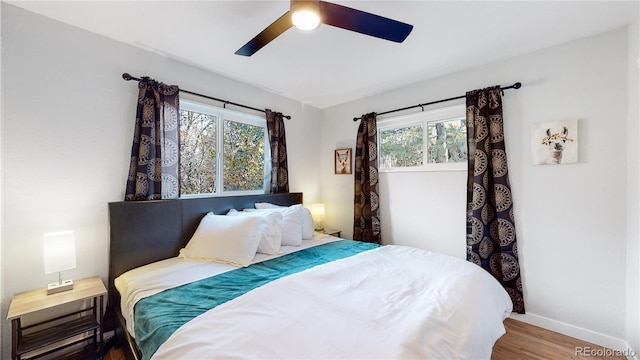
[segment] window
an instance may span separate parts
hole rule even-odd
[[[180,147],[180,163],[181,195],[236,193],[264,193],[266,188],[267,175],[270,170],[270,164],[266,123],[264,118],[230,111],[207,105],[181,100]]]
[[[423,171],[446,170],[465,170],[467,158],[466,117],[464,104],[410,115],[406,116],[378,121],[379,171]]]

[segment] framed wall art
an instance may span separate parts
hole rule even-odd
[[[538,165],[547,164],[551,165],[572,164],[578,162],[578,122],[576,118],[569,120],[532,124],[531,129],[531,145],[532,161],[534,165]]]
[[[352,148],[343,148],[341,149],[336,149],[334,152],[334,174],[352,174]]]

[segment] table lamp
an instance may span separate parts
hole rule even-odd
[[[311,210],[312,214],[312,217],[314,221],[314,228],[316,231],[320,231],[324,230],[323,225],[325,214],[325,205],[323,204],[312,204]]]
[[[65,270],[74,269],[76,265],[75,237],[73,231],[61,231],[63,232],[45,233],[43,236],[43,253],[45,274],[49,274],[58,272],[58,282],[48,284],[47,293],[49,295],[73,289],[73,280],[62,280],[61,272]]]

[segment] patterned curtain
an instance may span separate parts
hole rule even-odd
[[[284,121],[282,113],[276,112],[266,109],[266,117],[271,153],[271,178],[270,193],[289,193],[289,188],[286,141]]]
[[[354,219],[353,239],[368,242],[381,243],[379,208],[379,199],[377,147],[377,134],[376,113],[370,113],[362,116],[358,131],[356,143],[355,164],[355,174]]]
[[[143,77],[139,82],[139,89],[135,127],[130,167],[126,189],[125,200],[151,200],[175,198],[179,196],[179,179],[178,175],[179,163],[179,129],[178,125],[179,103],[179,90],[178,86],[159,83],[147,77]]]
[[[468,151],[467,216],[467,260],[480,266],[489,272],[501,283],[512,299],[514,312],[525,313],[519,263],[518,260],[516,234],[513,209],[513,198],[509,183],[504,137],[501,92],[499,85],[491,88],[471,91],[466,94]]]

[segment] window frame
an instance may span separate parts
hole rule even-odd
[[[205,103],[192,100],[186,100],[180,99],[180,110],[191,111],[209,115],[216,117],[216,173],[215,188],[217,191],[213,193],[183,194],[180,191],[180,198],[190,198],[243,195],[255,195],[268,193],[270,188],[271,158],[267,125],[266,118],[255,115],[230,110]],[[234,122],[260,127],[264,129],[264,166],[263,185],[261,190],[224,190],[224,122],[228,120]]]
[[[427,163],[428,149],[428,136],[427,129],[429,123],[442,122],[460,118],[466,116],[466,104],[460,104],[412,114],[385,119],[377,121],[378,159],[378,171],[382,173],[413,172],[452,171],[466,171],[468,168],[467,161],[454,163]],[[423,134],[423,164],[419,166],[403,167],[394,167],[382,168],[380,162],[380,142],[381,131],[394,129],[416,125],[421,125]]]

